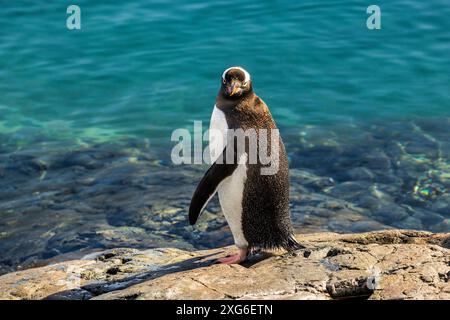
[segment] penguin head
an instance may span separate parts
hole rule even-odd
[[[233,99],[238,99],[244,96],[252,91],[252,84],[251,79],[249,74],[246,70],[241,67],[230,67],[223,72],[222,77],[222,82],[221,89],[222,93],[226,98]]]

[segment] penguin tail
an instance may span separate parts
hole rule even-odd
[[[302,245],[298,243],[293,234],[292,234],[288,237],[287,244],[287,248],[285,248],[289,251],[293,251],[298,250],[305,249],[305,246]]]

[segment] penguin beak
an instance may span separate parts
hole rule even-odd
[[[235,80],[232,80],[231,85],[229,89],[229,95],[232,96],[234,95],[239,91],[240,87],[239,82]]]

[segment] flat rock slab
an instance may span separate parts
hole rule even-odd
[[[0,299],[222,299],[450,299],[450,233],[436,234],[425,232],[402,230],[390,230],[357,234],[316,233],[296,236],[306,248],[293,253],[276,252],[253,255],[244,265],[226,265],[214,264],[217,258],[232,252],[233,246],[210,250],[190,251],[168,248],[141,250],[122,248],[92,253],[82,256],[72,255],[53,260],[51,265],[10,273],[0,277]]]

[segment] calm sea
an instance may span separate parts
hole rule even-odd
[[[76,1],[81,10],[81,30],[69,31],[66,27],[68,1],[51,1],[47,3],[32,1],[3,1],[0,8],[0,131],[12,132],[25,128],[37,128],[54,136],[61,129],[65,135],[85,136],[134,134],[151,139],[168,139],[173,128],[191,126],[193,120],[208,120],[217,92],[222,71],[232,65],[243,65],[253,76],[255,90],[268,104],[280,125],[338,123],[377,118],[387,119],[408,117],[450,116],[450,6],[447,0],[394,0],[377,2],[381,9],[381,30],[368,30],[366,26],[366,8],[374,1],[233,1],[154,1],[134,0],[121,4],[99,1]]]

